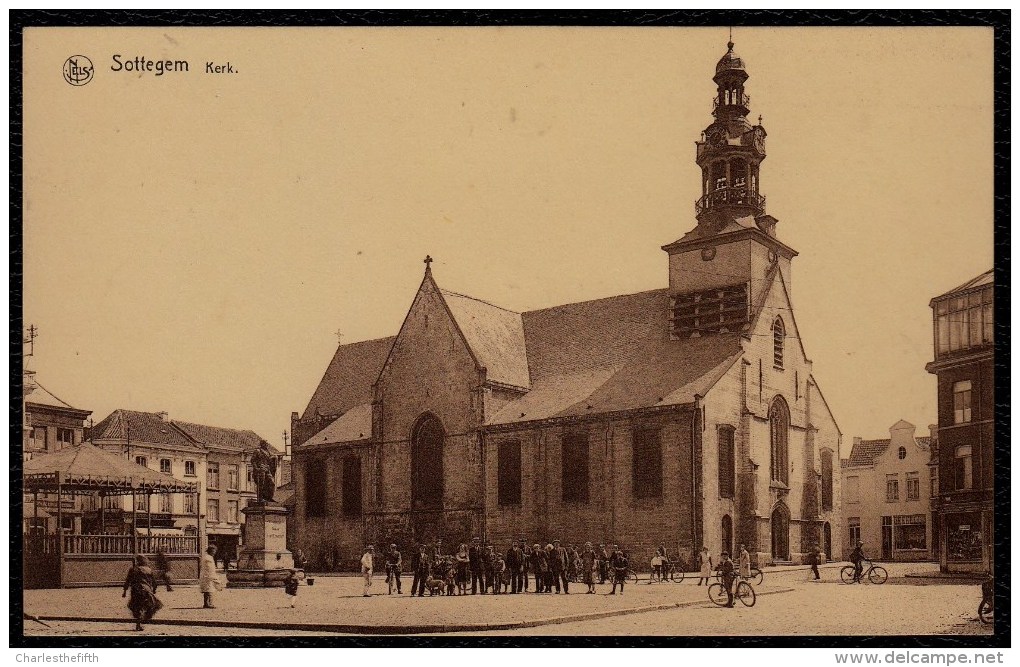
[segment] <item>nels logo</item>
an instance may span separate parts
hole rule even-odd
[[[68,58],[63,65],[63,77],[68,84],[75,86],[82,86],[88,83],[92,80],[94,73],[94,65],[88,57],[81,55],[75,55]]]

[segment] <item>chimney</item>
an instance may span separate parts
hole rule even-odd
[[[938,424],[929,424],[928,426],[930,438],[933,443],[937,442],[938,436]]]
[[[161,420],[161,421],[166,423],[169,422],[169,417],[167,412],[166,411],[162,411],[157,413],[157,414]]]
[[[853,446],[857,446],[861,444],[863,440],[862,437],[857,436],[853,436]]]

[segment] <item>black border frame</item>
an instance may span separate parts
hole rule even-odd
[[[9,339],[10,379],[9,414],[10,550],[10,647],[35,648],[190,647],[254,648],[274,647],[734,647],[730,637],[420,637],[176,637],[25,637],[22,592],[22,492],[20,443],[22,414],[22,224],[22,32],[26,27],[149,26],[351,26],[611,26],[615,27],[786,26],[977,26],[994,28],[994,265],[996,340],[995,347],[995,455],[999,461],[1010,461],[1010,165],[1010,10],[728,10],[595,10],[542,12],[497,10],[370,10],[341,12],[252,10],[100,11],[9,10],[10,100],[10,222]],[[742,637],[739,647],[942,648],[993,648],[1010,646],[1010,523],[1010,470],[1007,464],[995,467],[996,601],[995,635],[991,636],[808,636]]]

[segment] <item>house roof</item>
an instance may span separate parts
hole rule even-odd
[[[487,369],[486,378],[491,381],[523,388],[530,387],[528,360],[525,348],[524,326],[521,314],[494,305],[490,303],[451,291],[440,289],[443,298],[472,351],[481,365]]]
[[[372,435],[372,403],[365,403],[352,408],[314,435],[310,437],[301,445],[302,449],[313,448],[317,445],[344,443],[370,439]]]
[[[144,489],[167,492],[191,492],[197,489],[196,483],[179,481],[171,475],[156,471],[137,464],[121,455],[108,451],[86,442],[78,445],[35,457],[23,464],[23,474],[26,479],[25,489],[54,487],[56,480],[56,472],[60,474],[61,485],[69,489],[73,488],[128,492],[134,489]]]
[[[874,465],[875,459],[887,450],[891,441],[890,439],[882,439],[878,440],[855,440],[850,455],[843,467],[862,467]],[[914,438],[915,442],[924,450],[930,449],[930,437],[926,436]]]
[[[993,284],[994,280],[994,270],[989,270],[974,278],[934,298],[936,300],[983,286]]]
[[[272,444],[267,442],[253,431],[209,426],[174,420],[172,423],[196,441],[209,446],[241,452],[252,452],[264,444],[274,451],[279,452]]]
[[[185,450],[204,451],[204,447],[193,437],[170,421],[164,421],[160,414],[120,409],[117,409],[90,430],[90,438],[93,442],[101,440],[129,440],[133,442],[160,445]]]
[[[26,403],[36,405],[60,408],[66,410],[75,410],[89,415],[92,411],[82,410],[73,406],[56,396],[39,383],[38,380],[33,379],[32,383],[34,387],[33,391],[25,396]]]
[[[377,379],[394,341],[395,337],[377,339],[340,345],[325,372],[302,415],[303,420],[312,418],[318,415],[339,415],[358,405],[372,402],[372,388]]]

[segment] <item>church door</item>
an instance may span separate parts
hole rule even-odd
[[[789,544],[789,510],[783,505],[778,505],[771,516],[772,552],[773,559],[779,561],[787,561],[790,559]]]
[[[426,414],[419,419],[412,430],[411,441],[411,473],[412,509],[420,510],[441,509],[443,504],[444,477],[443,472],[443,447],[445,432],[441,423],[434,415]]]

